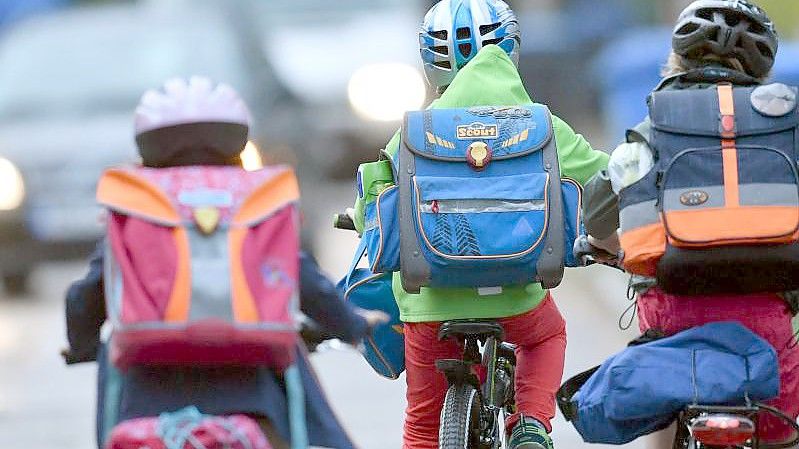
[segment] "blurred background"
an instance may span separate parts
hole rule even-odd
[[[199,74],[232,84],[246,98],[256,119],[245,159],[248,164],[283,162],[296,166],[302,180],[306,244],[333,278],[343,275],[356,244],[356,236],[330,228],[331,215],[352,204],[354,171],[359,162],[375,159],[407,110],[423,108],[433,97],[425,85],[419,62],[416,31],[425,10],[435,2],[416,0],[175,0],[124,1],[0,0],[0,278],[4,292],[0,299],[0,446],[30,449],[90,449],[93,445],[95,366],[65,368],[57,354],[64,344],[63,295],[69,282],[84,273],[83,261],[102,232],[100,213],[93,200],[96,180],[104,168],[136,160],[131,115],[141,93],[171,77]],[[670,45],[670,26],[687,0],[519,0],[510,2],[519,16],[523,40],[520,69],[529,91],[601,149],[611,149],[645,114],[645,96],[656,85]],[[313,357],[340,418],[361,447],[368,449],[399,449],[404,407],[404,379],[393,383],[376,377],[353,349],[333,346]],[[573,271],[555,295],[568,321],[570,343],[567,358],[567,376],[597,364],[636,335],[618,330],[618,318],[627,307],[625,278],[604,268]],[[799,6],[794,0],[760,0],[775,21],[783,39],[774,79],[799,85],[799,81]],[[587,448],[567,423],[557,421],[555,436],[558,447]],[[644,448],[654,443],[639,441],[628,447]]]

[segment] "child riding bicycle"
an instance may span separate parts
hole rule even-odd
[[[585,195],[585,225],[596,246],[616,254],[622,248],[625,268],[636,275],[632,282],[637,291],[641,330],[657,329],[669,335],[713,321],[738,321],[768,341],[778,351],[781,379],[781,396],[769,403],[794,419],[799,415],[799,348],[791,344],[793,333],[791,320],[796,311],[795,294],[767,293],[795,289],[796,244],[792,230],[784,233],[780,227],[793,228],[790,217],[783,221],[780,209],[796,204],[795,161],[798,146],[792,130],[796,128],[796,90],[780,84],[765,85],[776,57],[779,37],[764,10],[747,0],[698,0],[683,11],[673,32],[673,49],[663,73],[664,78],[649,100],[650,114],[645,121],[628,132],[627,140],[613,152],[608,167],[587,184]],[[793,429],[777,418],[763,414],[759,427],[765,443],[791,441]]]
[[[223,232],[225,205],[234,201],[239,191],[266,186],[258,183],[270,173],[248,175],[241,167],[239,156],[247,140],[250,118],[245,104],[230,87],[199,77],[169,80],[162,89],[145,93],[136,112],[136,133],[143,166],[114,174],[120,179],[146,175],[163,182],[152,187],[181,189],[173,201],[181,207],[198,206],[208,201],[218,201],[219,208],[195,207],[189,229],[191,250],[206,249],[181,262],[179,253],[170,252],[171,240],[157,238],[177,233],[164,225],[136,221],[139,217],[121,208],[112,218],[122,231],[102,242],[91,258],[89,274],[69,287],[66,300],[66,320],[70,349],[65,355],[69,362],[99,361],[97,442],[101,446],[111,427],[119,422],[195,406],[202,413],[220,415],[247,414],[258,420],[274,448],[286,447],[293,437],[285,380],[263,360],[263,364],[203,366],[203,354],[197,354],[197,363],[128,366],[121,375],[108,360],[120,357],[118,345],[110,350],[100,341],[100,329],[110,316],[116,328],[121,317],[115,315],[120,305],[106,295],[115,283],[123,284],[115,272],[119,265],[138,275],[143,299],[158,304],[182,263],[201,268],[185,283],[204,287],[192,290],[187,301],[193,309],[201,309],[204,294],[210,298],[207,311],[191,310],[189,320],[197,313],[227,313],[210,303],[230,303],[227,275],[230,257],[205,245],[214,241],[214,232]],[[286,257],[286,263],[297,267],[296,290],[301,310],[333,336],[355,343],[386,318],[380,313],[356,310],[342,301],[333,284],[323,275],[313,258],[294,250],[294,254],[273,253],[255,273],[267,287],[293,284],[289,270],[280,269],[278,257]],[[276,357],[294,356],[304,392],[308,438],[311,445],[335,448],[353,448],[353,444],[336,419],[323,394],[303,351],[297,345],[285,349],[294,354],[272,354]],[[263,235],[249,234],[248,247],[260,249],[269,246]],[[129,258],[120,263],[117,258],[126,256],[112,251],[127,241]],[[125,194],[140,204],[144,201],[130,189]],[[268,202],[280,194],[267,192],[261,199]],[[150,356],[167,349],[150,348]],[[250,254],[251,260],[261,260],[260,254]],[[138,287],[131,282],[123,288],[127,289]],[[113,254],[115,266],[107,264]],[[203,183],[219,181],[215,187]],[[245,267],[247,277],[254,274]],[[160,192],[157,197],[167,200]]]
[[[407,392],[407,406],[403,447],[407,449],[438,448],[441,410],[448,384],[444,375],[436,369],[435,360],[459,358],[461,349],[453,340],[439,341],[438,332],[443,321],[466,319],[495,319],[504,327],[506,341],[517,344],[516,400],[519,412],[506,421],[510,448],[552,449],[550,421],[555,413],[555,397],[563,372],[566,342],[565,323],[550,294],[537,283],[506,285],[491,289],[422,287],[417,294],[403,289],[400,272],[394,274],[394,293],[404,325]],[[520,34],[516,17],[507,4],[498,0],[444,0],[432,7],[425,17],[419,36],[424,69],[429,83],[441,94],[429,109],[466,108],[489,119],[538,116],[545,108],[534,104],[525,90],[516,67],[519,58]],[[557,117],[551,116],[551,122],[542,119],[537,129],[516,136],[515,142],[533,138],[534,131],[542,140],[550,131],[557,148],[556,160],[563,175],[584,183],[596,170],[606,167],[607,155],[592,149],[588,142]],[[490,163],[489,149],[478,142],[470,148],[469,164],[476,170],[491,171],[492,164],[501,165],[500,161]],[[455,152],[458,135],[451,141],[438,137],[434,128],[422,139],[441,151],[440,161]],[[440,214],[441,221],[461,205],[443,200],[424,204],[425,214]],[[493,126],[475,122],[468,129],[462,125],[461,145],[472,136],[489,135]],[[396,161],[400,146],[400,132],[386,146],[386,154]],[[364,230],[364,203],[358,200],[354,220],[360,232]],[[536,201],[517,201],[516,210],[533,210]],[[531,183],[510,188],[504,195],[517,188],[526,191],[534,187]],[[521,219],[519,229],[530,229],[530,224]],[[473,200],[473,208],[490,207]],[[448,123],[459,122],[463,117],[453,116]],[[497,228],[496,237],[507,231]],[[504,147],[512,146],[513,135]],[[489,186],[485,179],[475,181]]]

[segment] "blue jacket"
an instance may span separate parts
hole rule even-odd
[[[290,437],[286,396],[282,379],[266,368],[250,367],[199,368],[185,367],[132,368],[117,380],[111,380],[119,374],[107,362],[104,349],[100,342],[100,329],[106,318],[103,284],[103,244],[101,243],[91,258],[88,275],[70,286],[66,299],[67,332],[72,354],[83,361],[99,360],[98,391],[98,443],[111,424],[133,418],[157,415],[162,412],[177,410],[189,405],[196,405],[202,413],[217,414],[244,413],[268,417],[281,435],[288,441]],[[335,287],[322,273],[314,260],[305,253],[301,253],[300,284],[301,311],[321,325],[328,334],[349,342],[358,341],[370,331],[365,320],[354,312],[352,306],[342,300]],[[303,381],[306,400],[306,416],[310,445],[346,449],[355,447],[333,413],[315,376],[303,349],[298,347],[298,363]],[[110,384],[118,384],[118,388],[112,388]]]

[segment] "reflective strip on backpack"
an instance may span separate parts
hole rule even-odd
[[[513,212],[542,211],[546,210],[546,202],[543,200],[494,200],[466,199],[464,200],[443,200],[425,201],[420,204],[420,209],[422,213],[494,213]]]
[[[630,231],[642,227],[660,222],[660,216],[657,207],[657,200],[644,201],[639,203],[635,203],[625,207],[620,212],[620,223],[622,232]]]

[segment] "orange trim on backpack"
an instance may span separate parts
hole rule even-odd
[[[703,247],[728,244],[781,244],[794,242],[798,238],[799,211],[796,207],[776,206],[747,206],[728,208],[712,208],[692,210],[681,210],[669,211],[664,214],[670,243],[676,247]],[[746,236],[736,234],[744,227]]]
[[[733,86],[727,82],[723,84],[719,84],[717,90],[718,90],[720,110],[722,117],[727,116],[735,116],[735,112],[733,90]],[[725,129],[725,132],[732,132],[731,137],[734,137],[734,127],[730,129]]]
[[[248,228],[231,228],[229,232],[229,240],[231,271],[231,281],[233,316],[235,321],[241,323],[255,323],[259,321],[259,315],[253,295],[249,287],[243,265],[242,250],[244,242],[248,232]]]
[[[722,149],[724,184],[725,207],[736,207],[740,205],[739,179],[738,172],[737,150],[732,140],[733,145]]]
[[[624,252],[624,256],[623,263],[625,270],[631,273],[645,276],[654,277],[656,272],[657,263],[665,252],[666,246],[666,237],[664,227],[662,222],[656,223],[636,228],[623,232],[620,237],[621,246]]]
[[[187,230],[183,227],[178,227],[173,229],[173,235],[177,250],[176,258],[177,262],[177,268],[169,301],[165,310],[164,321],[169,322],[184,322],[188,321],[191,302],[191,280],[190,251]]]
[[[735,139],[736,135],[735,128],[735,111],[733,89],[732,84],[722,84],[718,86],[719,107],[720,113],[720,127],[722,138],[722,149],[725,201],[725,207],[737,207],[740,203],[738,165],[736,144]]]
[[[119,169],[110,169],[105,172],[99,181],[96,196],[98,202],[107,207],[124,213],[137,215],[149,218],[153,220],[174,226],[181,222],[181,217],[169,198],[159,188],[143,178],[127,170]]]
[[[299,200],[300,195],[298,183],[293,171],[290,169],[285,169],[259,187],[245,200],[233,219],[233,224],[240,226],[247,226],[264,219],[282,207],[288,204]]]

